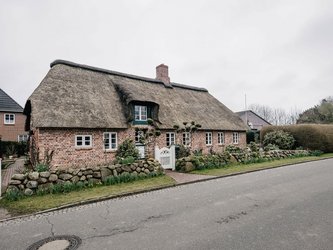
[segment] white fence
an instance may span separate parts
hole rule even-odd
[[[155,149],[155,159],[158,160],[164,169],[170,169],[175,170],[175,147],[173,144],[170,148],[164,147],[160,149],[156,146]]]

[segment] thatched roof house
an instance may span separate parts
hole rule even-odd
[[[32,127],[63,128],[127,128],[133,118],[127,108],[133,102],[149,102],[155,104],[159,108],[156,116],[161,128],[171,129],[174,124],[180,124],[185,121],[197,121],[202,125],[202,129],[219,130],[235,130],[242,131],[246,129],[242,121],[229,109],[215,98],[205,89],[175,83],[165,84],[160,80],[136,76],[60,60],[56,60],[51,65],[51,69],[38,87],[28,99],[26,111],[31,107]]]
[[[57,60],[51,63],[51,68],[40,84],[27,101],[24,111],[28,118],[27,130],[60,129],[96,129],[116,129],[125,130],[135,126],[135,105],[147,106],[149,111],[145,110],[145,114],[153,118],[161,129],[172,130],[175,124],[181,124],[185,121],[194,121],[201,124],[201,131],[232,131],[245,132],[247,128],[239,117],[215,98],[205,89],[170,82],[167,66],[163,65],[158,66],[156,79],[137,76],[103,69],[61,60]]]

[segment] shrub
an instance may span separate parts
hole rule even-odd
[[[123,159],[122,158],[118,159],[118,162],[121,164],[128,165],[126,164],[131,164],[135,162],[135,158],[133,156],[129,156]]]
[[[121,159],[122,158],[124,159],[128,157],[133,157],[135,160],[139,158],[139,152],[135,145],[131,139],[125,139],[119,146],[119,147],[116,152],[116,155],[117,159]]]
[[[27,154],[28,150],[28,147],[26,142],[22,142],[6,141],[1,141],[0,139],[0,158],[4,155],[8,156],[11,155],[23,156],[23,155]]]
[[[264,127],[261,131],[261,139],[268,133],[277,129],[282,130],[291,134],[295,139],[295,147],[303,147],[304,149],[315,150],[319,150],[325,152],[333,152],[333,125],[315,124],[297,124],[299,125],[279,126],[270,126]]]
[[[264,145],[265,146],[269,144],[272,144],[277,146],[281,149],[285,149],[286,150],[290,149],[294,146],[295,140],[293,136],[290,133],[282,131],[283,130],[276,130],[271,132],[270,132],[265,135],[263,143]]]
[[[5,195],[6,199],[10,201],[16,201],[22,198],[24,197],[22,196],[24,196],[22,192],[21,192],[17,189],[10,189],[12,190],[8,190]]]
[[[189,156],[190,154],[190,148],[185,147],[184,145],[180,144],[181,145],[176,145],[175,152],[176,150],[175,155],[176,153],[176,159],[178,159]]]
[[[268,152],[267,151],[275,150],[279,150],[279,147],[277,145],[271,144],[269,143],[268,145],[264,146],[264,151]]]
[[[44,172],[49,170],[49,166],[45,164],[43,164],[39,163],[41,164],[37,164],[35,168],[36,171],[39,172]]]

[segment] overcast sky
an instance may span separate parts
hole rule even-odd
[[[161,63],[168,64],[170,77],[173,82],[208,88],[209,92],[232,110],[237,111],[244,109],[244,96],[247,95],[247,104],[257,103],[287,110],[296,108],[304,110],[315,105],[323,98],[333,94],[333,0],[315,0],[251,0],[194,0],[184,1],[180,0],[94,1],[46,0],[34,1],[0,0],[0,87],[23,106],[26,100],[48,72],[50,63],[57,58],[136,75],[155,78],[155,67]]]

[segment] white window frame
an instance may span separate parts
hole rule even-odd
[[[206,144],[207,146],[211,146],[212,144],[212,132],[206,132]]]
[[[11,113],[5,113],[4,116],[4,124],[10,125],[14,125],[15,123],[15,114]],[[11,119],[11,115],[12,117],[14,119]],[[8,120],[7,118],[8,116]]]
[[[225,144],[225,136],[224,132],[218,132],[218,144],[221,145]]]
[[[135,132],[135,143],[137,144],[141,144],[140,139],[142,137],[144,137],[144,131],[140,130],[136,131]]]
[[[239,132],[233,132],[233,144],[239,144]]]
[[[104,133],[103,134],[103,142],[104,150],[109,151],[113,151],[117,150],[118,146],[118,142],[117,133],[115,132],[106,132]],[[113,141],[114,139],[114,143]]]
[[[147,121],[148,109],[148,107],[147,106],[139,105],[135,105],[134,110],[135,121]]]
[[[29,135],[27,134],[21,134],[23,135],[18,135],[18,142],[24,142],[28,141]]]
[[[175,144],[175,133],[173,132],[167,132],[166,135],[166,146],[170,146]]]
[[[75,135],[75,147],[78,148],[92,148],[92,135]],[[78,137],[82,137],[82,145],[78,145],[77,143],[78,141]],[[86,141],[88,141],[88,140],[85,139],[89,138],[89,142],[90,142],[89,145],[86,145]]]
[[[189,146],[191,142],[191,136],[189,132],[184,132],[182,136],[183,137],[182,140],[182,144],[185,146]]]

